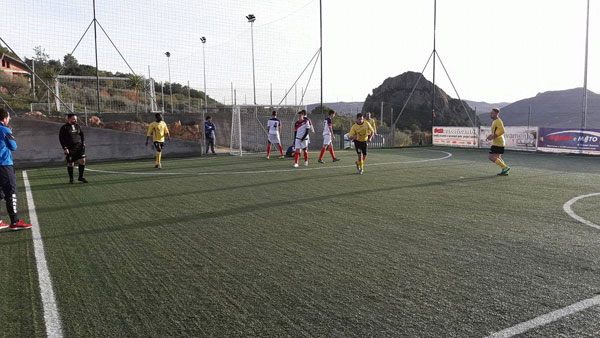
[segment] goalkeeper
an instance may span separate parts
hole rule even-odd
[[[367,142],[370,142],[374,134],[374,130],[369,123],[365,121],[363,115],[359,113],[357,117],[356,123],[352,127],[349,133],[349,138],[353,140],[358,157],[358,159],[356,162],[358,173],[362,175],[364,171],[364,163],[367,157]]]

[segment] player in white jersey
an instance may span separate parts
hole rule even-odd
[[[318,162],[320,163],[324,163],[322,159],[325,152],[329,147],[329,151],[334,162],[340,161],[336,157],[334,153],[332,142],[335,140],[335,136],[333,134],[332,123],[335,116],[336,112],[330,109],[328,116],[324,121],[323,138],[324,139]]]
[[[297,168],[300,155],[300,151],[304,153],[305,166],[308,166],[308,146],[310,142],[309,137],[309,133],[314,130],[312,126],[312,122],[306,116],[306,112],[307,111],[303,110],[298,113],[298,121],[294,124],[295,134],[295,148],[296,150],[294,167]]]
[[[277,117],[277,112],[273,110],[272,114],[272,118],[267,122],[268,134],[267,159],[269,159],[271,151],[272,144],[276,144],[278,146],[280,153],[280,159],[284,159],[283,148],[282,148],[280,139],[281,121]]]

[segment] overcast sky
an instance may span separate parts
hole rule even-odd
[[[171,51],[171,75],[173,81],[191,84],[195,88],[202,89],[203,68],[200,36],[207,36],[206,53],[208,93],[220,100],[231,100],[231,82],[238,91],[238,102],[252,101],[252,70],[250,26],[243,16],[250,13],[256,14],[255,38],[256,79],[259,103],[270,100],[270,85],[274,87],[274,101],[281,99],[318,49],[318,0],[202,0],[98,0],[98,19],[136,72],[147,75],[150,65],[153,77],[160,81],[169,79],[165,51]],[[487,102],[513,101],[532,96],[544,91],[583,87],[586,0],[438,0],[438,51],[462,98]],[[409,71],[421,71],[432,50],[433,20],[433,0],[373,0],[369,1],[323,0],[324,30],[324,101],[361,101],[387,78]],[[53,58],[60,58],[71,51],[92,19],[91,1],[53,0],[0,0],[0,8],[14,8],[10,20],[0,20],[0,34],[22,55],[31,56],[33,46],[42,45]],[[600,2],[591,1],[589,88],[600,94]],[[127,71],[127,67],[103,35],[99,32],[100,68],[115,71]],[[91,30],[83,40],[75,55],[81,63],[94,64],[93,35]],[[320,72],[317,66],[308,88],[306,103],[318,101]],[[455,96],[438,62],[437,78],[442,89]],[[298,83],[298,93],[309,82],[311,64]],[[293,103],[295,94],[292,90],[287,103]],[[425,75],[431,80],[431,64]]]

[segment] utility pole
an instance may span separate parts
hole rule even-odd
[[[96,72],[97,88],[97,113],[100,114],[101,101],[100,100],[100,86],[99,73],[98,56],[97,35],[97,28],[96,7],[96,2],[97,1],[93,0],[93,11],[94,31],[95,53]]]

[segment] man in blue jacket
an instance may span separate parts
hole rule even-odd
[[[11,221],[10,225],[0,220],[0,230],[8,227],[12,230],[17,230],[30,229],[32,225],[19,220],[17,210],[17,187],[15,170],[13,166],[12,151],[17,150],[17,145],[11,129],[9,126],[10,114],[5,110],[0,107],[0,197],[6,200],[7,211]]]
[[[214,149],[215,143],[215,131],[216,127],[212,120],[211,116],[207,116],[206,118],[205,125],[205,131],[206,149],[206,153],[207,155],[209,151],[209,147],[212,152],[213,155],[217,155]]]

